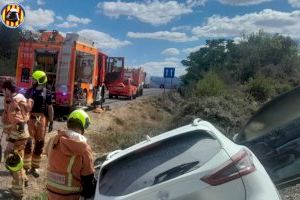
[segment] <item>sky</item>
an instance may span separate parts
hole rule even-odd
[[[125,57],[125,66],[130,67],[143,67],[145,71],[154,76],[163,76],[163,67],[175,67],[176,75],[179,76],[185,73],[185,67],[181,65],[181,60],[186,59],[189,54],[204,46],[207,39],[220,38],[227,38],[234,39],[237,43],[241,38],[241,34],[248,34],[262,30],[267,32],[288,35],[296,39],[300,39],[300,0],[182,0],[178,1],[168,0],[126,0],[110,1],[88,0],[0,0],[0,6],[12,1],[20,3],[25,8],[26,16],[25,21],[22,27],[26,29],[37,30],[43,29],[48,30],[57,30],[65,34],[69,32],[75,32],[94,41],[98,48],[109,56],[120,56]]]

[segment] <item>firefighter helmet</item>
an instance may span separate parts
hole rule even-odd
[[[15,172],[20,171],[23,167],[23,160],[19,154],[15,152],[11,153],[10,153],[6,159],[5,165],[8,170],[12,172]]]
[[[74,111],[70,114],[70,115],[68,119],[69,120],[73,119],[78,120],[80,121],[82,126],[83,126],[84,129],[87,129],[89,127],[90,123],[90,119],[89,115],[83,110],[79,109]]]
[[[19,21],[19,19],[18,10],[13,8],[14,9],[9,10],[9,11],[6,17],[6,20],[13,22],[15,22]]]
[[[47,76],[45,72],[38,70],[36,71],[32,74],[32,78],[37,81],[39,85],[41,85],[47,83]]]

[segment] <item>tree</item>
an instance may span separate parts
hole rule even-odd
[[[19,43],[19,38],[21,33],[21,29],[20,28],[14,29],[8,28],[1,23],[0,24],[0,75],[7,75],[14,76],[17,62],[17,54]]]

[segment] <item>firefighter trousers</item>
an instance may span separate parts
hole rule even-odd
[[[40,168],[41,156],[43,152],[44,142],[45,144],[45,138],[47,126],[47,120],[44,114],[36,113],[32,113],[29,121],[28,122],[28,128],[30,135],[30,137],[27,141],[26,147],[25,150],[24,165],[24,169],[29,170],[27,169],[34,168]]]
[[[10,171],[11,174],[13,178],[12,183],[11,191],[15,196],[22,197],[24,193],[24,188],[28,183],[28,179],[27,177],[24,169],[19,170],[21,171],[14,172]],[[24,158],[24,151],[26,143],[26,139],[22,139],[24,140],[19,140],[12,142],[13,141],[8,141],[5,151],[5,159],[10,153],[14,152],[18,153],[21,157],[23,160]]]

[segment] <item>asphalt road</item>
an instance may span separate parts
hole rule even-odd
[[[128,98],[124,97],[120,97],[117,99],[106,99],[104,104],[103,105],[103,106],[107,106],[107,105],[111,107],[112,108],[121,106],[128,103],[129,102],[137,100],[143,98],[151,96],[156,96],[162,94],[164,90],[163,89],[155,88],[147,88],[149,89],[144,89],[143,96],[137,98],[133,100],[129,100]]]
[[[111,107],[120,106],[128,103],[129,102],[131,101],[124,97],[120,97],[117,99],[109,99],[107,98],[103,106],[108,105]],[[163,93],[164,90],[163,89],[155,88],[147,88],[149,89],[144,89],[144,93],[143,96],[136,98],[138,99],[143,98],[149,96],[155,96]],[[3,108],[3,96],[0,96],[0,110],[4,109]],[[132,101],[134,101],[133,99]]]

